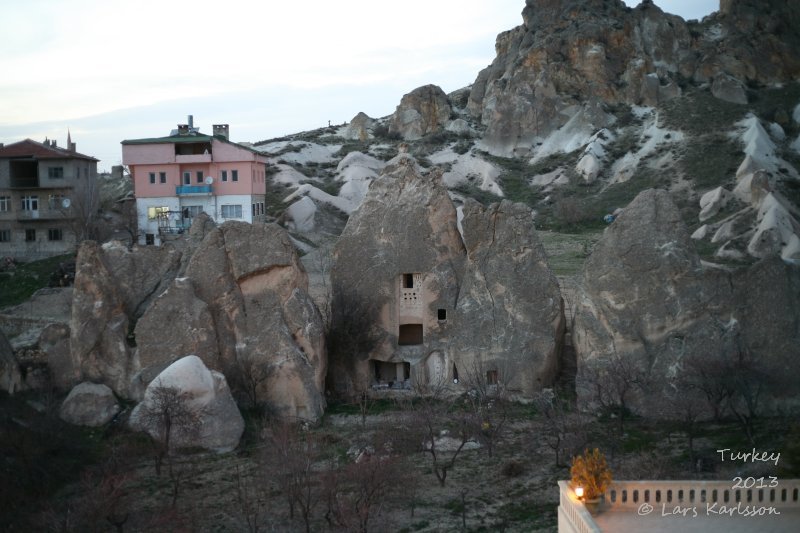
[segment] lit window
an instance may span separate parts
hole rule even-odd
[[[242,205],[221,205],[221,218],[235,218],[242,219]]]
[[[25,241],[28,242],[35,242],[36,240],[36,230],[34,229],[26,229],[25,232]]]
[[[11,210],[11,197],[7,196],[0,196],[0,212],[7,212]]]
[[[162,218],[167,216],[169,211],[168,207],[163,206],[161,207],[148,207],[148,219],[152,220],[158,218]]]
[[[61,228],[49,228],[48,231],[48,241],[59,241],[63,240],[63,232]]]
[[[24,211],[34,211],[38,210],[38,196],[23,196],[21,200],[21,209]]]
[[[63,167],[49,167],[48,170],[48,177],[52,179],[60,179],[64,177],[64,171]]]

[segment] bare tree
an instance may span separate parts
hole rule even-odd
[[[588,421],[586,416],[576,410],[574,404],[555,389],[546,389],[534,396],[534,403],[539,413],[543,416],[545,427],[544,437],[550,447],[555,453],[555,466],[560,467],[569,466],[562,460],[570,458],[584,449],[588,441],[586,429]]]
[[[263,408],[263,403],[260,398],[259,391],[272,374],[274,368],[266,361],[257,359],[251,355],[241,357],[226,365],[225,373],[232,390],[236,394],[237,400],[253,409]]]
[[[265,469],[269,471],[286,500],[291,520],[294,519],[297,510],[307,532],[311,532],[311,521],[314,509],[319,502],[320,494],[315,472],[313,467],[320,457],[319,446],[309,432],[300,433],[297,427],[284,421],[277,421],[270,426],[268,436],[268,445],[264,449],[262,459]]]
[[[446,388],[442,383],[426,387],[417,384],[415,397],[410,402],[411,428],[422,448],[431,458],[433,471],[440,485],[444,488],[448,474],[455,466],[457,459],[467,444],[472,441],[477,423],[475,415],[467,409],[455,407],[454,396],[447,394]],[[448,443],[447,450],[443,445],[444,441]]]
[[[616,414],[618,421],[618,429],[619,435],[624,435],[624,422],[629,412],[630,401],[637,390],[644,386],[646,378],[645,374],[631,354],[619,354],[615,351],[607,360],[597,362],[583,372],[584,383],[590,388],[593,398],[606,410]]]
[[[387,434],[378,433],[373,440],[373,445],[368,447],[369,452],[359,454],[355,461],[338,468],[331,468],[323,478],[327,503],[326,519],[330,525],[343,527],[351,531],[368,532],[372,522],[380,516],[386,503],[407,498],[409,490],[413,494],[416,478],[413,472],[397,452],[397,442]]]
[[[511,379],[512,374],[508,371],[488,370],[480,360],[475,360],[466,370],[464,374],[464,383],[468,389],[465,398],[466,406],[472,414],[471,420],[475,423],[474,433],[481,442],[486,446],[489,456],[493,456],[494,447],[501,438],[509,415],[510,400],[508,391],[510,385],[505,381]]]
[[[237,494],[237,502],[239,506],[242,518],[249,532],[254,533],[258,533],[262,528],[266,519],[266,501],[262,483],[254,481],[241,466],[237,465],[236,470]]]
[[[160,476],[163,462],[166,458],[171,480],[180,474],[171,460],[170,451],[173,441],[177,435],[188,437],[196,435],[200,428],[202,409],[192,406],[193,395],[189,392],[182,391],[176,387],[166,386],[156,386],[148,391],[145,401],[141,405],[141,410],[139,414],[139,423],[150,431],[155,451],[155,461],[156,473]],[[177,499],[177,489],[173,499]]]

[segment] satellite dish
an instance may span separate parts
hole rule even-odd
[[[71,204],[71,200],[68,198],[64,198],[61,203],[63,208],[65,209],[69,208]]]
[[[214,179],[213,177],[209,176],[208,175],[205,179],[205,183],[208,185],[210,185],[213,183]]]

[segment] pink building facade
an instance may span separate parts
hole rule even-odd
[[[160,244],[170,236],[185,231],[197,215],[203,211],[218,223],[234,220],[256,223],[265,221],[266,157],[248,147],[228,141],[228,125],[213,125],[213,135],[202,134],[190,125],[181,125],[167,137],[139,139],[122,141],[123,164],[128,165],[134,183],[140,244]]]

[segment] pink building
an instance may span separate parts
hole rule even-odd
[[[181,233],[190,226],[193,218],[203,211],[218,223],[228,220],[239,220],[252,223],[265,221],[266,157],[248,147],[229,141],[229,125],[213,125],[213,135],[202,134],[193,125],[189,115],[189,125],[180,125],[168,137],[122,140],[123,164],[128,165],[133,179],[137,209],[140,244],[159,244],[171,234]]]

